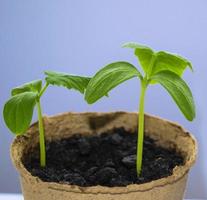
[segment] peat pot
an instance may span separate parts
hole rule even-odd
[[[145,134],[156,140],[158,145],[168,148],[174,148],[183,155],[185,161],[184,165],[174,168],[172,175],[161,179],[142,184],[132,184],[125,187],[107,187],[103,186],[81,187],[74,185],[70,185],[52,182],[44,182],[37,177],[32,176],[22,163],[23,157],[27,151],[34,147],[38,142],[38,124],[36,123],[31,126],[26,135],[16,137],[11,147],[11,154],[12,160],[20,175],[22,190],[25,200],[128,200],[182,200],[184,195],[188,173],[195,161],[197,152],[197,145],[193,136],[179,125],[175,123],[149,115],[145,115]],[[57,140],[61,138],[66,138],[78,133],[86,135],[91,134],[99,134],[115,128],[123,127],[129,131],[135,131],[137,128],[137,113],[129,112],[119,112],[99,113],[94,112],[90,113],[65,113],[50,117],[44,117],[46,141]]]

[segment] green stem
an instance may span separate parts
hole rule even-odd
[[[43,124],[42,114],[40,100],[39,98],[37,102],[38,118],[39,131],[39,135],[40,151],[40,165],[41,167],[45,167],[46,165],[46,158],[45,143],[44,125]]]
[[[144,103],[145,95],[147,87],[147,84],[145,79],[141,81],[141,91],[139,104],[139,108],[138,125],[138,132],[137,149],[137,161],[136,163],[137,175],[140,176],[142,168],[143,150],[144,131]]]
[[[43,95],[49,85],[47,82],[40,92],[38,96],[39,96],[39,98]]]

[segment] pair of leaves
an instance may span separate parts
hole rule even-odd
[[[34,108],[38,100],[39,102],[40,94],[42,91],[42,80],[37,80],[25,84],[21,86],[14,88],[11,93],[11,97],[5,104],[3,113],[5,122],[7,126],[11,131],[17,135],[24,134],[29,127],[32,119]],[[74,89],[84,94],[85,89],[90,81],[90,78],[86,77],[77,76],[49,71],[45,72],[46,76],[46,81],[47,85],[51,84],[54,85],[61,86],[65,87],[69,89]]]
[[[192,66],[190,62],[186,59],[178,55],[169,53],[164,51],[161,51],[155,52],[150,48],[146,46],[141,45],[134,43],[128,43],[123,45],[123,47],[132,48],[134,49],[134,52],[138,59],[142,68],[144,71],[146,75],[151,76],[161,71],[171,71],[180,76],[182,76],[183,73],[188,66],[192,71]],[[153,57],[155,57],[153,65],[151,70],[150,68],[150,63]]]
[[[156,53],[148,47],[132,43],[125,45],[125,47],[135,48],[135,55],[137,55],[140,61],[142,67],[145,73],[145,78],[148,74],[149,79],[148,82],[151,83],[160,83],[168,92],[172,97],[186,118],[191,121],[195,118],[195,107],[193,97],[191,92],[189,88],[181,76],[188,65],[192,69],[190,62],[185,59],[181,57],[161,51]],[[94,103],[99,99],[107,94],[112,89],[121,83],[125,81],[134,77],[139,77],[142,82],[144,79],[140,72],[131,64],[126,62],[117,62],[109,64],[96,73],[94,77],[90,81],[87,87],[85,95],[85,100],[90,104]]]

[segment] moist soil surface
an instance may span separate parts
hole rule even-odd
[[[33,152],[28,152],[23,161],[24,165],[33,176],[38,176],[41,180],[49,182],[56,182],[82,186],[92,186],[99,185],[112,187],[115,186],[125,186],[131,184],[139,184],[166,177],[172,174],[174,167],[183,164],[183,158],[173,150],[168,150],[160,147],[155,144],[155,141],[148,137],[145,137],[144,141],[143,158],[143,167],[141,176],[137,177],[136,168],[136,153],[137,133],[130,133],[121,128],[115,129],[110,133],[104,133],[100,135],[83,136],[77,134],[69,138],[51,142],[46,144],[47,156],[47,165],[44,169],[39,166],[39,145],[31,151]]]

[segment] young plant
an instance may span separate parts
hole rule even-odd
[[[80,92],[80,93],[84,93],[90,78],[86,77],[77,76],[61,73],[50,71],[45,72],[46,77],[44,86],[42,86],[42,80],[36,80],[15,88],[11,92],[11,97],[5,104],[3,112],[4,119],[7,126],[15,135],[21,135],[25,134],[31,123],[33,115],[33,111],[35,106],[37,107],[38,115],[39,136],[40,154],[40,166],[45,168],[46,164],[45,138],[44,127],[41,105],[40,100],[43,95],[50,84],[65,87],[69,89],[74,89]]]
[[[137,175],[140,176],[142,168],[143,149],[144,129],[144,112],[145,94],[147,89],[149,85],[154,84],[161,84],[168,92],[174,100],[177,105],[186,118],[191,122],[195,117],[195,107],[193,97],[191,92],[185,81],[181,78],[184,71],[188,66],[192,71],[192,66],[190,62],[184,58],[180,56],[163,51],[154,52],[151,48],[141,45],[134,43],[128,43],[122,46],[134,49],[134,52],[138,59],[144,73],[143,74],[135,67],[131,64],[127,62],[120,61],[109,64],[96,73],[94,77],[90,81],[86,89],[85,100],[90,104],[94,103],[102,97],[108,94],[108,92],[114,88],[121,83],[125,81],[134,77],[138,77],[140,81],[141,85],[139,106],[138,129],[137,152],[137,156],[136,165]]]

